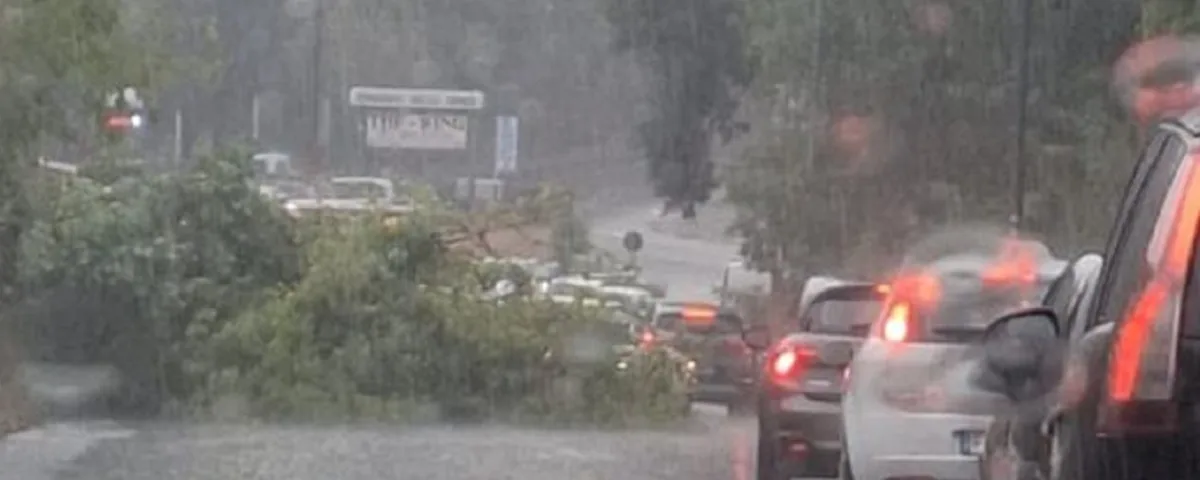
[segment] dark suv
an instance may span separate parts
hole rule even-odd
[[[981,387],[1004,393],[1021,405],[1045,403],[1051,406],[1045,422],[1049,443],[1048,477],[1066,480],[1119,480],[1149,478],[1197,478],[1200,449],[1200,260],[1197,228],[1200,223],[1200,109],[1179,117],[1160,121],[1147,130],[1146,142],[1122,198],[1116,221],[1107,241],[1103,265],[1091,300],[1072,317],[1061,318],[1054,309],[1038,308],[1013,312],[996,319],[985,336],[986,365],[980,375]],[[1076,325],[1080,331],[1067,347],[1057,338]]]

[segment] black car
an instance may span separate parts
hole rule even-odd
[[[744,340],[745,321],[734,312],[706,302],[668,302],[657,303],[649,327],[641,331],[643,341],[672,347],[693,360],[695,382],[690,393],[692,401],[727,405],[729,413],[735,415],[748,412],[756,389],[755,380],[757,361],[753,351]]]
[[[780,480],[795,477],[833,477],[837,476],[841,450],[841,402],[844,371],[867,333],[870,325],[879,315],[884,295],[879,286],[869,283],[837,281],[809,282],[802,296],[800,317],[791,334],[770,345],[759,330],[747,342],[765,351],[756,408],[758,416],[757,473],[758,480]]]
[[[1049,442],[1042,432],[1043,421],[1052,413],[1053,405],[1044,401],[1023,402],[1021,408],[998,413],[987,430],[983,455],[980,460],[980,480],[1034,480],[1045,477],[1049,471]],[[1052,309],[1066,324],[1060,339],[1065,349],[1082,336],[1084,322],[1071,321],[1084,312],[1091,299],[1103,262],[1103,257],[1095,253],[1088,253],[1077,257],[1063,273],[1050,287],[1041,305]]]
[[[1150,478],[1176,479],[1197,478],[1200,444],[1200,260],[1197,230],[1200,218],[1200,109],[1159,122],[1147,130],[1146,142],[1121,201],[1114,227],[1109,236],[1094,295],[1083,310],[1072,317],[1062,318],[1052,309],[1038,308],[1012,312],[994,321],[985,337],[986,366],[980,376],[982,387],[1005,393],[1020,404],[1046,402],[1053,408],[1045,423],[1049,442],[1048,477],[1063,480],[1120,480]],[[1066,350],[1056,336],[1069,329],[1082,330]]]

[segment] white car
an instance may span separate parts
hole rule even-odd
[[[872,325],[868,336],[844,374],[842,458],[839,470],[842,479],[881,480],[904,478],[924,478],[944,480],[968,480],[978,478],[985,431],[994,413],[1007,406],[1006,398],[974,388],[971,382],[981,355],[977,341],[994,316],[1027,303],[1037,301],[1066,264],[1058,260],[1042,258],[1016,275],[1010,270],[997,269],[994,260],[985,256],[966,254],[945,257],[921,266],[906,268],[889,286],[882,317]],[[992,272],[1008,272],[998,276]]]
[[[370,211],[380,211],[387,214],[403,214],[410,213],[415,209],[411,199],[398,193],[395,185],[390,179],[375,177],[337,177],[330,180],[329,185],[332,195],[319,195],[314,198],[296,198],[287,202],[284,207],[294,215],[311,211],[323,211],[352,213]]]

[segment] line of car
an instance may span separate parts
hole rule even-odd
[[[1024,241],[1001,240],[994,250],[1002,252],[1006,242],[1027,243],[1015,251],[1027,253],[1021,258],[1002,253],[960,253],[902,266],[892,281],[882,284],[817,277],[806,284],[797,318],[786,335],[772,342],[761,328],[746,331],[746,344],[764,351],[756,405],[758,416],[757,478],[771,480],[799,477],[830,477],[881,480],[920,479],[964,480],[977,478],[989,424],[1010,402],[1005,396],[976,386],[974,379],[983,359],[979,345],[994,316],[1038,301],[1067,265],[1041,247]]]
[[[850,283],[828,286],[812,293],[790,335],[771,343],[762,329],[743,332],[748,345],[764,350],[757,407],[759,416],[758,479],[771,480],[803,476],[835,476],[842,479],[1126,480],[1200,478],[1200,299],[1200,140],[1200,107],[1161,119],[1148,129],[1103,252],[1086,253],[1068,262],[1046,257],[1007,272],[1010,282],[979,258],[951,256],[903,269],[889,284]]]

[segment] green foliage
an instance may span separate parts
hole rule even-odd
[[[609,377],[616,361],[607,357],[568,367],[563,359],[563,339],[606,320],[599,310],[566,308],[531,297],[513,297],[497,302],[483,296],[491,268],[450,252],[435,233],[463,222],[447,222],[448,212],[431,205],[395,224],[373,215],[331,221],[291,219],[253,189],[244,154],[232,150],[204,160],[189,172],[167,176],[136,174],[109,183],[83,178],[68,180],[41,211],[22,245],[22,285],[27,304],[19,316],[21,329],[45,360],[112,362],[128,377],[130,388],[121,396],[128,408],[144,411],[166,405],[199,415],[318,420],[409,418],[425,405],[450,418],[554,415],[560,405],[548,400],[550,387],[560,378],[578,378],[591,388],[652,389],[637,397],[625,394],[610,402],[562,413],[566,419],[613,420],[616,411],[658,417],[659,395],[678,394],[649,375]]]
[[[649,161],[649,174],[657,195],[683,207],[684,217],[694,216],[694,204],[706,202],[716,185],[710,147],[715,138],[730,139],[739,129],[733,118],[741,88],[747,85],[752,75],[744,52],[742,33],[742,2],[734,0],[698,0],[679,5],[653,0],[606,0],[606,15],[615,30],[615,49],[619,52],[631,51],[637,54],[651,74],[653,82],[649,93],[650,117],[637,127],[642,147]]]
[[[1013,50],[1019,26],[1013,2],[914,2],[753,0],[747,3],[746,37],[757,70],[752,97],[769,107],[770,123],[755,133],[754,143],[726,173],[729,198],[740,210],[733,229],[744,236],[743,253],[755,268],[796,278],[819,272],[872,275],[896,261],[911,241],[934,225],[978,221],[1004,224],[1013,210],[1013,109],[1016,91],[996,82],[1015,73]],[[1136,38],[1136,7],[1114,2],[1035,2],[1027,163],[1026,226],[1064,255],[1096,246],[1111,222],[1113,193],[1124,183],[1135,142],[1130,127],[1114,108],[1108,85],[1111,58]],[[1143,6],[1170,12],[1171,21],[1150,30],[1186,30],[1194,15],[1181,13],[1183,2],[1159,0]],[[846,139],[845,125],[860,125],[862,137],[853,142]]]

